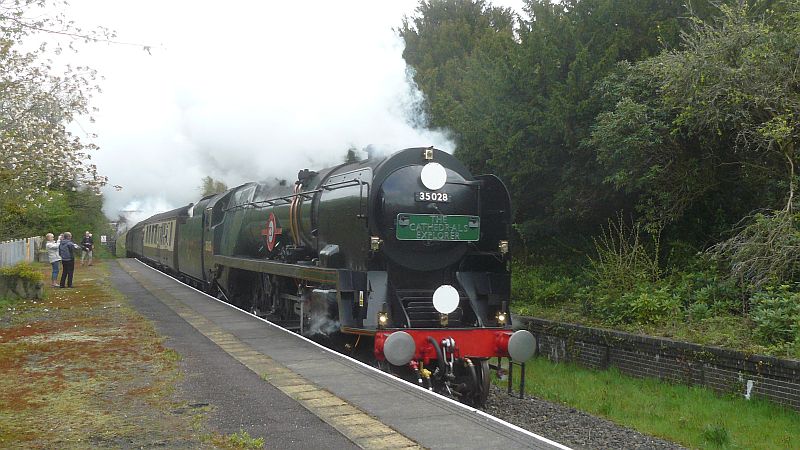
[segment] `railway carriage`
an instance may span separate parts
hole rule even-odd
[[[421,385],[454,395],[465,401],[480,406],[488,393],[488,358],[498,356],[524,361],[532,355],[536,344],[528,331],[512,331],[509,312],[510,294],[509,243],[511,208],[508,192],[502,182],[494,175],[474,176],[451,154],[430,148],[410,148],[383,158],[375,158],[316,171],[302,170],[294,183],[246,183],[224,193],[203,198],[195,204],[154,216],[133,227],[128,233],[127,252],[174,273],[186,281],[258,315],[293,325],[306,334],[332,331],[354,337],[351,346],[368,345],[378,364],[408,370]]]
[[[126,253],[131,256],[139,256],[161,269],[177,274],[181,270],[176,250],[177,244],[180,240],[181,226],[185,221],[187,206],[153,216],[137,224],[128,231],[126,237]]]

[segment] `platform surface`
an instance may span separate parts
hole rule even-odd
[[[306,431],[298,427],[292,441],[308,448],[320,448],[320,442],[329,439],[328,448],[345,448],[352,444],[362,448],[428,448],[432,449],[497,448],[531,448],[540,449],[567,448],[544,438],[497,420],[479,411],[424,390],[344,356],[323,348],[312,342],[182,284],[136,260],[124,259],[112,271],[112,280],[127,297],[139,298],[134,303],[146,306],[142,299],[159,302],[171,310],[217,346],[222,354],[227,353],[235,364],[242,364],[265,385],[273,387],[286,397],[302,405],[303,409],[323,422]],[[283,405],[277,407],[286,414],[306,414]],[[234,394],[240,403],[251,401],[247,392]],[[333,436],[327,425],[337,430],[341,436]],[[351,442],[341,441],[342,435]]]

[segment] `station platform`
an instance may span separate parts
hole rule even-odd
[[[134,259],[118,259],[118,267],[112,264],[112,281],[123,294],[133,299],[134,307],[151,308],[150,314],[160,332],[167,332],[178,325],[174,323],[169,327],[159,327],[158,321],[169,314],[157,308],[167,309],[215,345],[206,347],[205,352],[217,351],[229,358],[258,383],[268,385],[264,397],[273,391],[282,393],[283,399],[273,399],[265,406],[249,407],[260,411],[273,405],[282,414],[272,417],[286,419],[287,413],[302,416],[307,412],[320,422],[318,426],[308,425],[315,420],[295,418],[296,426],[279,428],[285,436],[276,436],[273,430],[265,438],[268,447],[397,449],[408,448],[451,449],[480,448],[502,448],[563,449],[567,447],[499,420],[480,411],[418,387],[346,356],[334,352],[298,335],[236,308],[184,284]],[[240,389],[229,394],[246,411],[248,401],[258,401],[259,390],[254,386],[243,393]],[[289,400],[302,406],[302,412],[282,403]],[[183,339],[189,339],[191,334],[183,333]]]

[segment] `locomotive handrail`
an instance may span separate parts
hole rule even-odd
[[[253,202],[249,202],[236,205],[223,209],[224,212],[250,206],[254,207],[273,206],[277,204],[290,204],[296,197],[301,197],[307,200],[313,200],[313,195],[325,191],[330,191],[346,187],[360,185],[369,185],[369,183],[356,179],[323,185],[316,189],[295,193],[289,195],[263,200]]]

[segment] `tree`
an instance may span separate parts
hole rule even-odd
[[[90,162],[90,152],[98,148],[93,144],[83,142],[66,129],[76,116],[88,114],[93,111],[89,104],[92,94],[99,90],[96,81],[96,72],[85,66],[67,66],[57,73],[49,57],[61,53],[63,49],[59,43],[54,46],[44,43],[30,50],[32,41],[44,34],[64,38],[69,50],[76,41],[93,41],[111,38],[114,34],[102,29],[86,32],[76,27],[62,15],[51,17],[45,15],[45,8],[59,6],[63,3],[43,0],[0,0],[0,198],[3,205],[29,205],[35,200],[50,201],[49,191],[69,189],[79,186],[96,192],[107,180],[97,172],[96,166]]]
[[[451,126],[458,121],[463,99],[464,73],[467,68],[467,60],[483,37],[498,33],[505,33],[510,37],[515,17],[509,9],[493,7],[483,0],[422,0],[411,18],[405,17],[398,32],[405,42],[403,57],[414,70],[414,79],[427,97],[428,118],[432,126]]]
[[[201,184],[199,188],[203,197],[210,195],[224,192],[228,190],[227,185],[222,181],[213,179],[211,176],[207,176],[202,179]]]
[[[495,172],[509,185],[516,210],[517,228],[531,241],[554,236],[575,235],[596,229],[619,209],[626,206],[626,198],[604,184],[593,149],[579,145],[589,134],[595,117],[605,107],[604,100],[593,89],[594,85],[614,69],[618,61],[643,59],[677,43],[686,9],[682,0],[589,0],[557,2],[549,0],[528,0],[525,6],[532,20],[518,21],[509,11],[490,6],[487,1],[421,1],[416,17],[405,21],[400,33],[406,43],[404,58],[415,70],[415,79],[425,94],[432,124],[450,129],[457,142],[456,154],[475,172]]]
[[[78,189],[74,191],[50,191],[46,196],[35,198],[33,203],[24,205],[16,204],[7,204],[0,215],[0,240],[40,235],[51,232],[57,235],[62,232],[70,231],[77,236],[87,229],[96,234],[109,234],[110,229],[108,220],[102,213],[103,197],[88,189]]]
[[[800,88],[797,71],[800,36],[796,22],[797,14],[765,16],[749,6],[732,7],[721,5],[718,19],[707,21],[697,20],[695,26],[683,36],[683,48],[665,51],[656,57],[634,64],[622,63],[615,73],[598,86],[612,108],[600,114],[585,145],[595,149],[607,183],[637,197],[639,208],[651,222],[666,224],[681,220],[690,211],[693,220],[702,217],[707,225],[720,218],[727,227],[754,209],[766,207],[792,209],[795,187],[795,143],[800,135]],[[800,2],[793,0],[783,3],[796,10],[800,8]]]

